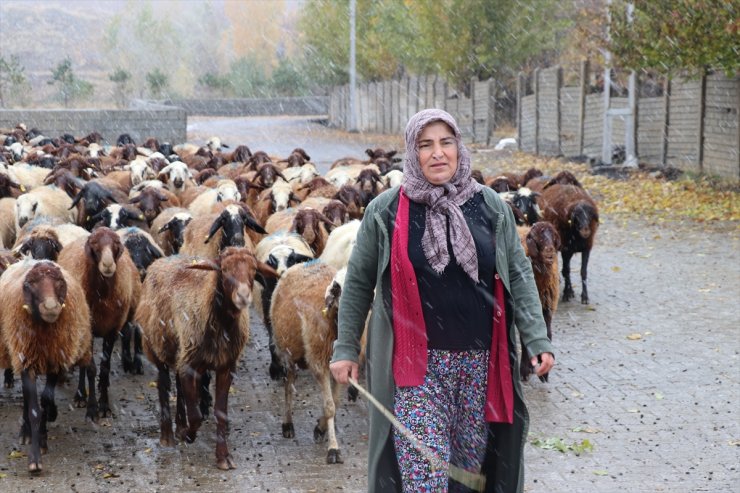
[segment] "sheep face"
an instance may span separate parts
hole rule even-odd
[[[168,165],[161,170],[158,176],[158,178],[162,180],[173,193],[179,193],[183,191],[188,180],[192,178],[192,174],[185,163],[177,161]]]
[[[108,227],[102,227],[94,230],[88,238],[85,245],[85,252],[96,264],[101,275],[106,278],[112,277],[116,272],[116,263],[123,253],[124,248],[118,235]]]
[[[62,244],[58,241],[58,236],[53,231],[48,231],[43,234],[33,234],[26,239],[22,244],[19,251],[20,254],[25,255],[30,254],[35,259],[43,259],[56,261],[62,248]]]
[[[184,241],[184,232],[185,228],[193,218],[189,213],[178,213],[159,229],[158,233],[162,233],[166,231],[170,231],[173,252],[177,255]]]
[[[537,222],[531,229],[526,238],[528,256],[545,266],[552,266],[557,260],[557,254],[561,247],[561,242],[559,234],[553,225],[548,222]]]
[[[324,215],[331,221],[334,226],[339,226],[349,221],[349,214],[346,205],[336,199],[327,204],[323,211]]]
[[[156,178],[156,175],[151,167],[143,160],[138,159],[130,162],[131,180],[132,185],[136,185],[146,180],[152,180]]]
[[[67,285],[61,270],[57,265],[50,262],[40,262],[31,268],[24,279],[23,287],[24,307],[32,316],[36,320],[41,320],[50,324],[56,322],[63,308],[67,295]]]
[[[571,228],[584,240],[589,239],[594,232],[592,221],[596,221],[598,225],[598,213],[591,204],[584,202],[578,202],[573,208],[569,221]]]
[[[266,264],[274,269],[280,276],[290,267],[296,264],[312,260],[312,257],[295,252],[293,248],[287,245],[280,245],[271,250],[266,262]]]
[[[241,198],[241,194],[233,181],[229,180],[230,181],[224,183],[220,183],[217,187],[217,196],[216,201],[221,202],[232,200],[238,202]]]
[[[139,273],[141,281],[143,281],[148,267],[156,260],[163,257],[162,251],[151,243],[149,239],[137,228],[129,228],[122,233],[121,238],[124,245],[128,251]]]
[[[35,218],[37,209],[39,204],[38,198],[32,195],[21,195],[16,201],[14,205],[15,211],[15,215],[18,227],[21,228],[29,221]]]
[[[261,234],[267,233],[247,210],[244,206],[230,204],[223,210],[212,224],[205,243],[209,242],[219,229],[223,229],[223,235],[221,241],[221,249],[230,246],[238,246],[240,247],[245,245],[244,234],[244,228],[248,227]]]

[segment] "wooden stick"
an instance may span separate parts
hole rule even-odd
[[[349,382],[382,414],[387,418],[390,422],[424,457],[429,462],[432,472],[440,469],[444,469],[444,463],[437,454],[423,443],[405,426],[382,404],[368,391],[364,388],[353,378],[349,376]],[[482,474],[477,474],[458,467],[450,463],[448,466],[448,476],[458,482],[475,491],[483,492],[485,488],[486,477]]]

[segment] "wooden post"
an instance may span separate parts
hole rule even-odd
[[[496,103],[495,88],[496,88],[494,79],[489,79],[487,84],[488,88],[488,97],[487,106],[488,112],[486,120],[487,124],[486,133],[486,145],[490,147],[496,125],[495,118],[495,107]]]
[[[664,81],[663,94],[664,118],[662,139],[661,160],[661,165],[666,168],[667,165],[668,148],[670,125],[670,103],[671,81],[667,74]]]
[[[516,118],[517,124],[517,148],[520,152],[522,149],[522,102],[524,95],[525,87],[524,78],[524,74],[520,71],[517,78],[517,101],[516,99],[517,114]]]
[[[557,155],[562,155],[562,121],[561,90],[563,82],[563,72],[562,67],[558,67],[556,73],[556,102],[557,146]]]
[[[706,100],[706,73],[703,73],[700,82],[700,98],[699,105],[698,140],[697,159],[700,173],[704,173],[704,139],[705,121],[704,123]]]
[[[540,69],[535,69],[533,77],[534,77],[533,84],[535,100],[535,117],[534,134],[534,138],[535,142],[534,149],[535,154],[539,154],[539,120],[540,116],[539,105],[539,77]]]
[[[580,73],[580,81],[581,79],[580,88],[579,100],[578,135],[578,155],[583,157],[584,141],[585,110],[586,108],[586,97],[588,92],[590,77],[590,67],[588,59],[581,62]]]

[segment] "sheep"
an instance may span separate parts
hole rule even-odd
[[[135,227],[147,228],[146,219],[141,210],[132,205],[126,204],[123,205],[114,203],[106,207],[101,211],[90,218],[90,223],[94,225],[92,229],[102,226],[105,226],[115,230],[126,227],[137,226]]]
[[[359,174],[355,181],[356,188],[359,190],[361,199],[362,206],[367,207],[371,200],[381,193],[384,189],[383,182],[379,173],[372,169],[364,169]]]
[[[96,421],[99,413],[101,417],[112,416],[108,393],[111,356],[116,337],[124,330],[124,326],[133,322],[133,317],[139,298],[141,283],[137,269],[118,235],[106,226],[95,229],[86,239],[77,240],[63,248],[57,262],[82,284],[90,310],[92,335],[103,338],[103,354],[101,359],[99,383],[100,396],[96,404],[94,396],[94,383],[96,371],[95,360],[91,360],[86,372],[80,371],[79,385],[74,399],[80,408],[88,397],[86,418]],[[123,357],[124,372],[132,368],[134,363]],[[85,385],[85,373],[87,372],[88,390]],[[132,329],[127,327],[126,332],[133,333]]]
[[[90,325],[90,315],[83,290],[74,277],[53,262],[27,259],[10,266],[0,278],[0,343],[0,366],[12,365],[13,370],[21,375],[24,401],[23,422],[21,429],[21,443],[30,445],[28,453],[28,472],[37,473],[42,470],[41,454],[48,450],[47,422],[56,421],[57,410],[54,400],[55,386],[61,373],[75,365],[85,367],[90,363],[92,343]],[[46,375],[46,385],[39,401],[36,385],[38,375]]]
[[[165,184],[169,190],[176,195],[180,196],[187,186],[192,183],[193,175],[191,171],[186,164],[180,161],[176,161],[169,164],[159,171],[157,178]]]
[[[314,177],[321,176],[313,163],[307,163],[297,167],[289,167],[281,171],[283,175],[289,183],[297,183],[304,184],[310,182]]]
[[[135,204],[142,211],[148,226],[151,226],[152,222],[163,209],[167,207],[180,207],[179,198],[167,190],[148,187],[141,191],[140,193],[129,200],[130,204]]]
[[[244,229],[249,228],[261,234],[268,233],[257,222],[246,206],[239,204],[230,204],[219,213],[197,216],[186,226],[183,236],[183,243],[180,249],[181,254],[200,256],[213,259],[218,257],[218,252],[229,246],[246,246],[250,251],[254,251],[254,245],[249,237],[244,235]]]
[[[383,175],[386,187],[388,188],[392,188],[401,184],[403,177],[403,171],[399,170],[391,170],[384,175]]]
[[[10,166],[0,163],[0,173],[6,174],[15,182],[25,187],[28,191],[38,187],[42,186],[44,179],[49,172],[47,168],[32,165],[22,162],[18,162]]]
[[[186,209],[177,207],[168,207],[161,212],[153,221],[150,230],[153,237],[158,245],[163,251],[165,255],[178,254],[184,240],[184,230],[193,217],[191,213]]]
[[[176,422],[179,439],[192,444],[202,422],[197,393],[203,373],[209,370],[216,371],[215,415],[217,420],[216,460],[218,469],[227,470],[236,468],[227,446],[228,422],[228,394],[238,361],[249,336],[249,306],[254,280],[257,273],[265,277],[276,277],[277,273],[270,267],[259,261],[246,248],[228,247],[214,261],[177,256],[161,259],[150,266],[143,288],[142,299],[136,313],[136,319],[142,328],[145,354],[158,370],[158,391],[160,406],[160,445],[166,447],[175,446],[175,437],[172,430],[169,397],[171,385],[169,370],[174,369],[176,374],[177,404]]]
[[[350,255],[356,242],[356,238],[360,225],[360,220],[352,220],[347,223],[337,227],[330,233],[320,258],[324,262],[339,270],[348,265]]]
[[[9,247],[14,244],[16,237],[16,230],[15,207],[16,199],[8,197],[0,198],[0,247]]]
[[[256,220],[263,226],[271,214],[284,210],[291,207],[291,203],[295,203],[299,202],[291,187],[287,182],[277,180],[271,188],[265,190],[260,193],[254,207]]]
[[[342,185],[338,191],[332,198],[339,200],[346,205],[349,214],[352,219],[361,219],[364,213],[364,208],[363,199],[358,189],[350,185]]]
[[[10,176],[6,174],[0,173],[0,198],[10,197],[15,198],[25,191],[25,187],[14,181]]]
[[[200,215],[209,213],[212,205],[218,202],[229,200],[239,201],[241,197],[236,185],[232,180],[225,179],[220,181],[215,189],[207,189],[193,200],[187,207],[194,217]],[[182,206],[185,206],[184,201]]]
[[[17,240],[13,250],[17,252],[21,255],[29,255],[34,259],[40,260],[44,259],[54,261],[56,261],[63,247],[58,235],[53,226],[45,224],[40,224],[29,230],[28,235],[21,235]]]
[[[564,170],[559,172],[553,177],[547,181],[543,187],[543,190],[553,185],[558,184],[568,184],[583,188],[582,184],[579,181],[572,173],[566,170]]]
[[[559,296],[558,252],[561,247],[560,237],[554,226],[550,222],[541,221],[530,227],[517,227],[527,230],[521,241],[527,256],[530,258],[546,325],[548,339],[552,341],[552,320],[557,309]],[[520,377],[526,381],[533,370],[527,358],[521,358],[520,365]],[[548,373],[539,378],[543,381],[548,381]],[[526,349],[522,343],[522,354],[526,354]]]
[[[77,220],[73,222],[90,230],[95,224],[93,217],[100,212],[107,206],[113,203],[125,203],[128,199],[127,194],[114,182],[103,179],[88,181],[71,201],[70,209],[80,204],[78,209]]]
[[[508,204],[512,207],[518,225],[533,225],[542,218],[542,213],[538,205],[537,200],[540,194],[532,191],[526,187],[521,187],[514,191],[499,192],[499,196]]]
[[[13,247],[16,251],[27,238],[33,235],[37,235],[41,237],[46,236],[45,230],[49,232],[49,236],[54,236],[61,246],[60,250],[74,241],[80,238],[86,238],[90,233],[85,229],[71,223],[65,222],[57,218],[46,217],[42,216],[34,219],[26,223],[21,230]]]
[[[332,198],[335,196],[339,189],[324,178],[322,177],[316,177],[307,183],[296,187],[294,190],[296,194],[302,201],[309,197],[317,197]]]
[[[257,259],[272,267],[280,277],[289,267],[299,263],[314,259],[314,254],[310,247],[301,236],[293,232],[289,232],[282,230],[265,237],[256,245],[255,254]],[[270,376],[273,380],[277,380],[285,376],[282,366],[277,359],[272,341],[272,330],[270,318],[270,305],[273,292],[277,281],[272,278],[262,280],[262,284],[255,284],[253,302],[255,310],[264,323],[270,342],[271,363],[269,369]]]
[[[75,212],[70,210],[73,206],[72,201],[64,191],[55,186],[52,185],[36,188],[18,197],[15,202],[14,207],[16,234],[19,233],[24,224],[35,217],[44,216],[58,218],[68,222],[75,222]]]
[[[284,387],[285,399],[285,412],[282,425],[282,433],[285,438],[295,438],[295,433],[292,418],[292,396],[296,375],[296,367],[309,368],[320,387],[323,401],[323,412],[314,430],[314,440],[318,442],[328,435],[327,464],[337,464],[343,462],[336,437],[335,418],[339,386],[328,371],[333,342],[337,339],[337,312],[343,277],[331,266],[318,260],[295,265],[284,272],[277,284],[273,295],[270,313],[273,329],[273,337],[276,353],[286,372]]]
[[[44,185],[55,185],[59,188],[65,191],[70,198],[73,198],[84,185],[86,182],[72,173],[72,172],[65,168],[58,168],[49,173],[49,174],[44,181]]]
[[[149,233],[137,227],[134,226],[116,230],[116,232],[129,253],[131,259],[139,272],[140,278],[143,282],[147,269],[154,261],[165,256],[164,252]]]
[[[271,216],[266,223],[265,230],[269,233],[274,233],[278,231],[286,231],[295,232],[304,238],[316,256],[320,255],[324,248],[328,234],[334,226],[331,220],[315,209],[309,208],[302,208],[298,209],[287,209],[276,213]],[[320,228],[323,222],[324,228]]]
[[[598,205],[583,188],[570,184],[555,184],[543,190],[541,198],[544,205],[543,219],[552,223],[559,233],[562,246],[561,252],[563,264],[562,271],[565,282],[563,292],[562,301],[566,302],[572,299],[574,295],[570,277],[570,261],[574,253],[581,252],[581,277],[582,285],[581,304],[589,304],[587,285],[587,267],[590,254],[599,224]]]

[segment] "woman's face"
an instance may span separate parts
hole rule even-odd
[[[448,125],[441,121],[436,121],[424,127],[417,141],[417,145],[421,169],[424,176],[430,184],[440,185],[449,181],[454,175],[458,167],[458,148],[454,133]]]

